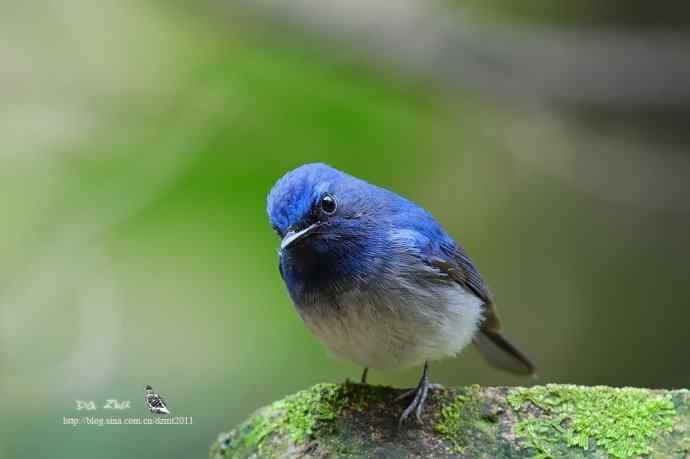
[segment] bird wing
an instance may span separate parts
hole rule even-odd
[[[501,327],[499,318],[490,293],[484,283],[482,278],[469,257],[459,245],[454,251],[450,257],[445,257],[435,256],[431,258],[430,264],[451,279],[462,286],[467,290],[473,293],[483,301],[483,320],[481,326],[482,330],[488,330],[494,332],[499,332]]]
[[[500,334],[501,325],[493,300],[479,273],[469,257],[460,246],[456,246],[450,254],[441,256],[435,255],[429,260],[432,266],[469,291],[473,293],[483,301],[482,309],[483,317],[479,332],[474,336],[474,342],[480,352],[489,363],[499,368],[516,373],[525,374],[535,374],[536,368],[526,356]]]

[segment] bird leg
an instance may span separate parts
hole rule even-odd
[[[414,394],[413,400],[400,416],[398,425],[399,429],[412,412],[415,411],[415,416],[421,424],[421,414],[430,388],[435,385],[430,384],[428,378],[428,369],[429,365],[427,361],[425,362],[421,378],[416,389],[407,392],[396,398],[396,402],[413,394]]]
[[[361,379],[361,384],[367,384],[368,367],[365,367],[362,374]]]

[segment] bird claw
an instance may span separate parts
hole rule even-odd
[[[440,385],[429,383],[427,373],[428,366],[425,362],[425,365],[422,377],[416,389],[407,391],[396,398],[395,402],[402,400],[414,394],[414,398],[399,418],[398,428],[401,428],[403,423],[405,422],[413,411],[418,422],[422,423],[421,416],[430,388],[431,390],[442,387]]]
[[[410,397],[416,394],[419,387],[407,390],[403,393],[396,397],[393,401],[393,403],[397,403]],[[429,391],[438,390],[443,389],[443,385],[435,383],[427,383]]]
[[[426,381],[422,381],[414,392],[414,398],[399,418],[398,427],[401,428],[403,423],[407,420],[414,410],[417,421],[421,423],[421,413],[428,394],[430,384]]]
[[[417,389],[418,388],[413,388],[415,389],[410,389],[405,391],[405,392],[398,396],[393,400],[394,404],[408,398],[416,393]]]

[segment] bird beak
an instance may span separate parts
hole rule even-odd
[[[314,230],[320,226],[318,223],[315,223],[297,232],[293,231],[289,231],[281,241],[280,249],[281,251],[289,247],[293,243],[302,239],[310,234]]]

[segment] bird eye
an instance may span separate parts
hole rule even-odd
[[[321,199],[320,205],[323,212],[328,215],[332,215],[336,211],[337,205],[335,198],[329,194],[325,194]]]

